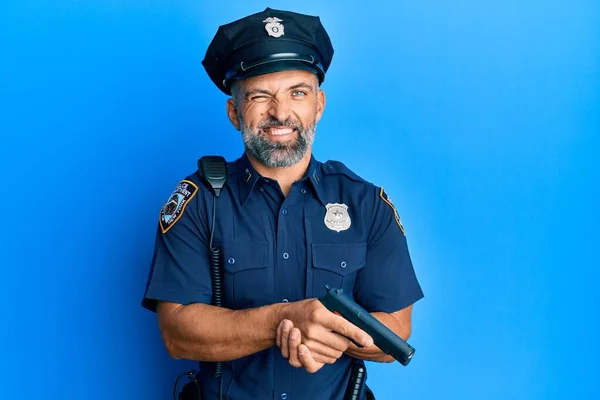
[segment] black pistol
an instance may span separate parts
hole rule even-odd
[[[328,310],[341,316],[370,335],[373,338],[375,345],[385,353],[390,355],[404,366],[408,365],[414,355],[415,349],[374,317],[354,301],[340,289],[326,285],[327,294],[319,299]]]

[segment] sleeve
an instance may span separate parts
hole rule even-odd
[[[422,290],[416,276],[408,249],[407,241],[401,221],[391,201],[387,196],[382,188],[378,188],[375,194],[372,227],[368,239],[366,265],[359,271],[354,290],[355,300],[369,312],[394,312],[407,307],[424,297]]]
[[[142,303],[143,307],[155,313],[157,301],[167,301],[181,304],[202,303],[211,304],[212,291],[209,262],[208,231],[206,220],[206,207],[202,204],[203,196],[198,194],[199,186],[191,180],[182,180],[161,209],[159,219],[159,224],[156,236],[153,257]]]

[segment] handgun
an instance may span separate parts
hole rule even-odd
[[[370,335],[373,339],[375,345],[385,353],[391,356],[405,366],[410,362],[414,354],[415,349],[395,333],[374,317],[340,289],[326,285],[326,294],[318,300],[330,311],[341,316]]]

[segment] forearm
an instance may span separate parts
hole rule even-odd
[[[284,305],[278,304],[258,308],[243,310],[233,310],[202,304],[184,305],[170,311],[159,317],[163,338],[167,348],[172,357],[186,359],[204,361],[228,361],[252,354],[275,345],[276,331],[278,325],[281,320],[280,313]]]
[[[375,345],[368,348],[360,348],[351,343],[345,354],[355,358],[379,362],[389,363],[394,361],[393,357],[384,353]],[[393,314],[379,312],[375,312],[370,314],[372,315],[381,322],[401,337],[402,339],[407,340],[410,335],[410,324],[402,321],[402,320]]]

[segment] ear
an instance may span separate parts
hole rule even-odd
[[[229,98],[226,103],[226,108],[228,117],[230,121],[235,128],[235,129],[239,131],[241,129],[240,124],[238,118],[238,111],[235,105],[233,98]]]
[[[323,90],[319,89],[317,93],[317,109],[316,122],[319,122],[324,111],[326,103],[326,98],[325,93]]]

